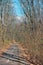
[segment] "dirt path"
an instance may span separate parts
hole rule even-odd
[[[3,51],[9,54],[13,54],[15,57],[15,55],[18,56],[20,55],[20,48],[18,44],[17,43],[15,44],[10,45],[10,46],[7,50]],[[3,58],[0,57],[0,65],[23,65],[25,64],[21,64],[18,62],[11,62],[9,59]],[[24,62],[23,60],[22,62]]]
[[[15,43],[11,43],[11,42],[3,44],[0,50],[0,54],[1,56],[2,52],[4,52],[9,48],[10,48],[11,45],[16,43],[15,39],[13,42]],[[0,43],[1,43],[1,42],[0,41]]]

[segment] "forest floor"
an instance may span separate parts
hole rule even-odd
[[[4,43],[2,46],[0,43],[1,48],[0,49],[0,54],[1,56],[2,52],[4,52],[14,43],[9,42],[11,43]],[[15,44],[15,41],[14,42]]]
[[[13,41],[15,42],[8,44],[6,44],[3,46],[2,47],[0,50],[0,55],[4,52],[6,52],[8,48],[9,49],[12,45],[17,44],[20,50],[20,55],[18,55],[24,58],[26,58],[27,61],[30,62],[30,65],[32,64],[35,65],[42,65],[39,60],[36,60],[38,59],[34,57],[33,59],[31,56],[32,55],[27,53],[29,52],[26,50],[29,50],[25,48],[18,42]]]

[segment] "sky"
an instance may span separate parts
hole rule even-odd
[[[24,14],[21,6],[20,5],[19,1],[17,0],[12,0],[13,6],[14,4],[13,13],[14,11],[16,15],[19,16],[23,16]]]
[[[24,13],[21,6],[20,7],[20,3],[19,0],[12,0],[13,6],[14,4],[13,13],[14,11],[16,15],[19,16],[23,16],[24,14]],[[41,1],[40,0],[40,5],[42,9],[43,7]],[[36,1],[38,0],[34,0],[34,6],[35,4],[36,5]],[[36,7],[36,6],[35,6],[35,7]]]

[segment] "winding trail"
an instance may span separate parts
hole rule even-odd
[[[1,56],[0,57],[0,65],[31,65],[29,64],[25,61],[27,60],[21,57],[20,56],[21,49],[20,51],[18,44],[14,44],[10,46],[11,47],[6,50],[8,51],[3,52]]]

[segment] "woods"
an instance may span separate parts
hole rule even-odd
[[[29,50],[27,52],[31,54],[33,59],[35,57],[37,56],[37,60],[38,58],[42,64],[43,65],[43,0],[18,0],[20,4],[20,6],[22,9],[24,15],[22,16],[17,16],[15,12],[16,12],[15,9],[15,5],[11,5],[14,3],[10,0],[0,0],[0,47],[5,44],[9,43],[9,41],[12,42],[15,40],[21,44],[24,46],[22,47],[24,47]],[[14,9],[14,14],[13,12]]]

